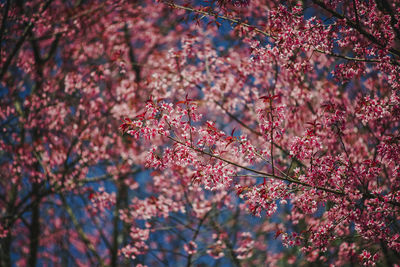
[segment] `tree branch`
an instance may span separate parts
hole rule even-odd
[[[62,201],[64,207],[71,219],[73,224],[76,229],[79,236],[83,242],[86,246],[96,258],[97,262],[100,266],[105,266],[104,262],[100,255],[98,254],[96,249],[90,241],[79,222],[78,221],[72,209],[68,204],[64,196],[65,195],[60,194],[60,197]]]
[[[260,175],[260,177],[264,177],[276,179],[293,183],[308,187],[313,188],[327,192],[332,193],[339,195],[345,195],[343,192],[328,188],[317,186],[311,185],[292,178],[286,177],[287,178],[256,170],[239,164],[229,160],[213,154],[203,150],[201,150],[195,147],[192,147],[170,136],[166,136],[173,141],[189,148],[199,153],[204,154],[222,161],[227,163],[231,165]]]
[[[375,36],[363,29],[361,25],[355,23],[349,19],[345,16],[327,7],[325,3],[319,0],[312,0],[312,2],[331,14],[332,15],[337,18],[345,20],[346,24],[357,31],[364,36],[369,40],[383,49],[388,49],[388,52],[393,55],[400,57],[400,51],[397,50],[393,48],[388,48],[383,44],[379,41],[377,40]]]
[[[0,55],[1,57],[2,44],[3,38],[3,34],[4,34],[7,21],[8,13],[10,5],[10,0],[7,0],[5,4],[5,6],[3,14],[2,22],[0,30]]]
[[[269,33],[257,27],[241,21],[240,19],[233,18],[223,15],[218,14],[214,12],[210,12],[189,7],[179,5],[171,2],[165,1],[161,1],[172,8],[181,9],[191,12],[206,16],[218,18],[231,22],[244,27],[249,28],[258,33],[271,38],[274,40],[277,40],[277,38]],[[345,59],[349,61],[364,62],[373,63],[377,63],[381,62],[380,60],[352,57],[342,55],[332,52],[321,50],[322,49],[313,48],[313,51],[324,54],[330,56]],[[396,51],[388,50],[392,53]],[[400,51],[399,54],[400,56]]]

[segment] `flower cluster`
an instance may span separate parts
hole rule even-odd
[[[235,253],[237,254],[238,259],[242,259],[241,260],[249,258],[253,255],[253,249],[255,241],[254,241],[250,232],[242,232],[244,233],[240,233],[240,235],[238,239],[239,240],[238,243],[239,243],[238,248],[235,249]]]
[[[121,249],[121,253],[126,257],[133,259],[135,259],[138,255],[145,254],[145,253],[148,248],[148,247],[145,242],[148,240],[149,236],[149,230],[147,229],[143,229],[135,227],[130,228],[130,236],[132,239],[132,244],[130,244]]]
[[[97,192],[93,193],[92,191],[89,195],[89,201],[90,199],[92,205],[90,210],[95,213],[98,213],[105,212],[106,209],[109,209],[116,204],[116,197],[115,193],[111,193],[106,192],[104,187],[100,187]]]

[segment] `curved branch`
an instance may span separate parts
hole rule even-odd
[[[258,33],[267,37],[271,38],[276,41],[278,38],[265,31],[257,27],[247,23],[243,22],[239,19],[233,18],[223,15],[218,14],[214,12],[206,11],[176,4],[172,2],[166,1],[161,1],[171,7],[176,9],[180,9],[205,16],[213,17],[228,21],[244,27],[249,28]],[[354,57],[350,57],[332,52],[322,50],[317,48],[313,48],[313,51],[333,57],[341,58],[350,61],[362,62],[373,63],[377,63],[381,62],[380,60]],[[400,52],[394,49],[389,49],[389,53],[400,56]],[[394,62],[391,63],[395,64]]]
[[[388,48],[376,39],[376,37],[362,28],[360,24],[355,23],[351,20],[349,19],[345,16],[327,7],[325,3],[319,0],[312,0],[312,2],[331,14],[332,15],[337,18],[345,20],[346,24],[357,31],[369,40],[383,49],[388,49],[388,52],[393,55],[400,57],[400,51],[397,50],[393,48]]]
[[[211,157],[222,161],[236,167],[258,174],[262,177],[272,178],[297,184],[308,187],[313,188],[327,192],[332,193],[339,195],[344,195],[346,194],[342,192],[337,190],[318,186],[311,185],[307,183],[299,181],[289,177],[284,177],[268,173],[244,166],[229,160],[203,150],[201,150],[195,147],[190,146],[181,141],[178,140],[170,136],[166,136],[173,141],[191,149],[197,152]]]

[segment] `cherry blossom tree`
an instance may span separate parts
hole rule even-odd
[[[213,266],[362,265],[392,266],[400,261],[400,137],[400,2],[396,0],[290,1],[227,0],[213,1],[126,1],[79,0],[75,1],[6,1],[2,3],[0,37],[1,122],[0,237],[0,265],[9,266],[164,266]]]

